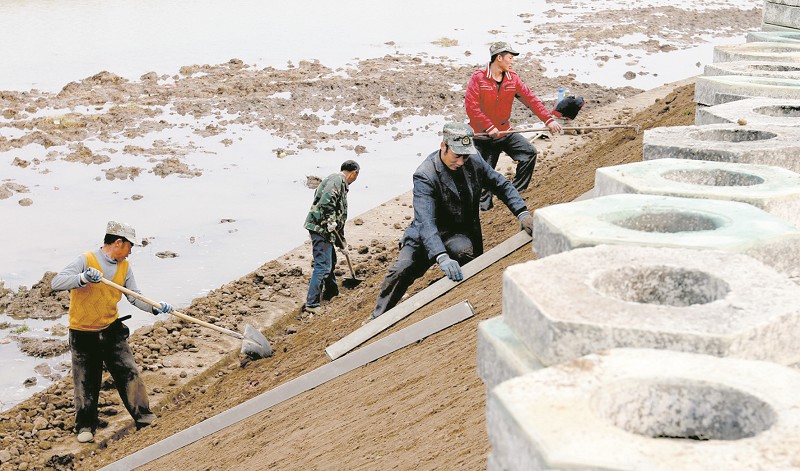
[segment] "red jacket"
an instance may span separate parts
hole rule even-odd
[[[512,104],[515,97],[527,106],[543,123],[548,124],[553,118],[540,99],[533,94],[515,72],[507,71],[500,87],[494,79],[491,79],[488,64],[485,70],[478,70],[473,73],[466,90],[465,101],[466,112],[470,120],[470,124],[476,133],[490,132],[495,127],[501,131],[510,129],[509,119],[511,114]]]

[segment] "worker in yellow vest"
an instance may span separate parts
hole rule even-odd
[[[117,303],[121,300],[122,292],[99,282],[104,275],[116,283],[138,292],[137,285],[127,259],[130,254],[133,245],[141,245],[133,228],[128,224],[110,221],[107,226],[103,244],[99,249],[82,254],[52,279],[52,287],[55,291],[70,290],[69,325],[69,344],[71,349],[75,407],[76,411],[75,426],[79,443],[93,442],[98,422],[98,402],[102,376],[103,366],[110,372],[122,401],[135,422],[137,429],[151,424],[157,418],[150,409],[146,389],[127,341],[129,330],[122,322],[118,315]],[[141,310],[156,314],[169,312],[174,308],[163,301],[159,310],[139,300],[127,295],[128,300]]]

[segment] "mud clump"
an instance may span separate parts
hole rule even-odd
[[[0,184],[0,200],[10,198],[15,193],[28,193],[29,191],[27,187],[23,185],[16,183],[8,181]]]
[[[154,166],[152,173],[163,178],[167,177],[168,175],[175,174],[190,178],[194,177],[198,177],[202,175],[202,171],[198,170],[191,170],[188,165],[176,158],[169,158],[163,160]]]
[[[78,162],[86,164],[94,164],[98,165],[109,162],[110,158],[107,156],[94,154],[89,148],[82,144],[71,146],[72,152],[63,159],[70,162]]]
[[[8,315],[15,319],[44,319],[48,320],[57,319],[68,313],[69,303],[69,295],[67,291],[52,291],[51,284],[56,272],[46,272],[41,280],[35,284],[29,289],[23,286],[9,299],[8,295],[0,297],[0,309],[5,308]]]
[[[48,358],[60,355],[66,353],[70,349],[68,341],[56,339],[45,339],[29,337],[18,337],[17,339],[20,350],[27,355],[39,358]]]
[[[138,167],[131,167],[120,166],[105,170],[105,179],[112,181],[116,179],[120,180],[124,180],[128,179],[133,180],[141,174],[142,169]]]

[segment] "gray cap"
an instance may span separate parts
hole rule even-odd
[[[456,154],[467,155],[477,154],[477,151],[473,143],[474,133],[469,125],[462,123],[445,123],[443,130],[443,140]]]
[[[515,56],[520,54],[513,49],[509,43],[505,42],[495,42],[490,45],[489,51],[491,56],[504,52],[508,52]]]
[[[113,221],[109,221],[106,230],[106,234],[118,236],[123,237],[134,245],[141,245],[141,241],[137,238],[135,230],[130,224]]]

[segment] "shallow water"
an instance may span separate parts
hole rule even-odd
[[[546,42],[530,41],[532,28],[545,21],[557,21],[542,12],[557,9],[566,15],[557,19],[569,27],[570,14],[630,7],[632,2],[598,1],[556,2],[509,0],[500,8],[484,8],[480,2],[415,0],[388,2],[302,0],[277,4],[257,1],[192,1],[6,0],[0,3],[0,89],[58,91],[67,83],[106,70],[136,81],[143,73],[174,74],[183,65],[224,63],[233,57],[260,68],[314,59],[331,68],[396,52],[421,55],[426,60],[478,65],[484,62],[488,43],[507,39],[541,59],[552,76],[574,72],[579,80],[610,86],[631,86],[647,89],[703,72],[696,64],[710,61],[713,44],[745,41],[743,37],[713,38],[692,48],[656,55],[601,46],[555,54],[545,53]],[[234,144],[226,147],[219,142],[224,136],[201,137],[179,127],[119,143],[85,142],[92,149],[122,148],[126,144],[150,147],[156,138],[204,149],[183,158],[204,173],[199,178],[159,177],[145,172],[134,180],[96,181],[98,167],[59,161],[47,163],[48,173],[37,173],[10,164],[15,157],[29,160],[47,153],[38,144],[0,154],[0,180],[11,179],[29,187],[33,206],[21,207],[15,197],[0,201],[0,278],[8,287],[31,286],[47,271],[58,271],[80,253],[99,246],[107,219],[130,222],[142,237],[153,238],[149,246],[135,249],[130,259],[140,287],[146,296],[183,306],[212,289],[241,276],[307,240],[302,224],[314,193],[304,186],[306,175],[325,176],[336,171],[343,160],[355,157],[363,168],[349,195],[351,218],[411,188],[411,175],[421,159],[439,145],[435,131],[395,141],[392,128],[372,128],[360,142],[370,153],[308,151],[279,160],[271,150],[287,143],[261,130],[227,126]],[[0,345],[0,408],[6,408],[49,384],[41,378],[35,387],[25,389],[19,385],[32,375],[32,359],[21,358],[14,345]],[[442,117],[409,119],[396,127],[413,130],[442,128]],[[153,317],[122,302],[121,314],[134,314],[129,323],[132,329],[153,321]],[[759,5],[755,0],[738,0],[730,2],[704,2],[706,7]],[[588,57],[616,52],[621,55],[598,68]],[[113,165],[136,165],[136,156],[114,154]],[[32,328],[30,335],[45,335],[46,324],[26,321]],[[622,77],[626,70],[649,72],[630,81]],[[459,43],[451,48],[431,43],[444,37]],[[168,249],[179,257],[163,260],[154,254]],[[637,5],[675,5],[662,0]],[[553,97],[553,91],[535,91],[543,98]],[[2,128],[4,138],[14,138],[13,132]],[[145,196],[136,202],[131,198],[134,194]],[[10,333],[0,330],[0,340]],[[65,110],[46,110],[57,115]]]

